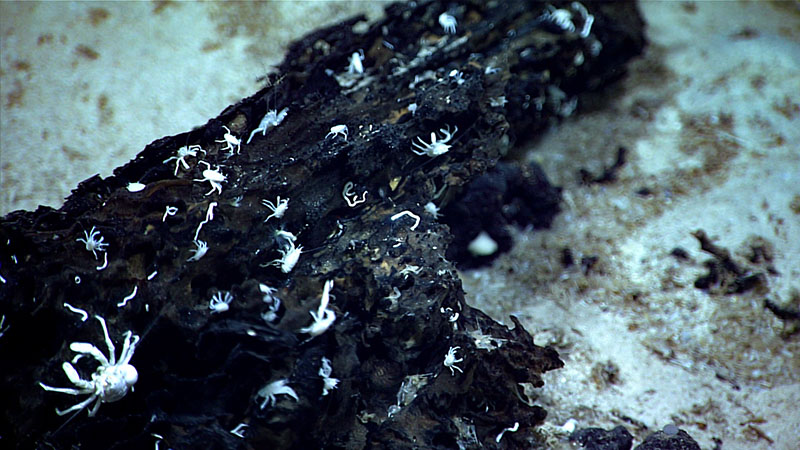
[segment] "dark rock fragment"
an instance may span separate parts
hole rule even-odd
[[[554,349],[538,347],[516,319],[511,330],[467,305],[454,265],[446,257],[452,236],[424,207],[444,185],[455,192],[491,168],[511,145],[563,115],[581,92],[599,87],[624,73],[624,64],[643,49],[642,23],[633,3],[587,5],[596,20],[590,36],[549,32],[538,26],[546,5],[517,1],[494,3],[475,0],[458,5],[458,35],[444,35],[436,20],[446,7],[441,2],[394,4],[387,7],[387,17],[360,34],[352,30],[359,17],[313,33],[292,45],[270,86],[228,108],[201,128],[155,141],[108,179],[93,177],[79,184],[62,208],[13,212],[0,220],[0,399],[0,435],[8,448],[149,448],[159,441],[161,448],[452,448],[454,444],[494,446],[498,432],[516,422],[521,426],[501,440],[505,448],[527,448],[546,412],[518,400],[518,382],[541,386],[543,373],[563,366]],[[38,383],[72,388],[61,364],[74,358],[73,342],[88,342],[107,354],[102,331],[64,304],[107,319],[110,337],[119,347],[126,331],[142,336],[131,361],[140,374],[134,390],[116,401],[102,404],[96,416],[57,417],[53,408],[64,409],[88,397],[44,391]],[[232,152],[219,143],[227,129],[244,142],[271,108],[289,111],[282,123]],[[414,155],[411,145],[448,126],[457,128],[447,152],[435,157]],[[175,176],[173,164],[163,163],[185,145],[200,145],[204,150]],[[537,204],[513,198],[507,220],[535,220]],[[78,239],[94,226],[108,246],[96,258]],[[72,364],[85,381],[98,374],[98,362],[87,356]],[[364,74],[354,75],[342,71],[353,52],[364,49]],[[278,198],[290,201],[284,215],[271,218],[263,200],[279,204]],[[211,298],[229,292],[233,299],[225,308],[209,309]],[[325,395],[325,358],[339,384]],[[347,125],[348,136],[328,136],[332,126]],[[126,188],[131,181],[146,184],[138,193]],[[216,179],[222,192],[208,192]],[[570,2],[553,2],[557,8],[570,8]],[[332,281],[326,307],[322,297]],[[200,240],[209,247],[200,258]]]

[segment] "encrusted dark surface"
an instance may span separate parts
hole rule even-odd
[[[590,450],[630,450],[634,439],[625,427],[620,425],[610,430],[605,430],[601,428],[586,428],[575,431],[570,437],[570,441],[577,442],[583,449]]]
[[[573,112],[575,95],[621,76],[626,62],[643,48],[642,22],[633,3],[587,5],[595,20],[588,36],[578,35],[585,22],[574,9],[574,33],[543,17],[544,3],[473,1],[457,5],[434,3],[389,5],[387,18],[361,34],[352,31],[357,19],[313,33],[293,45],[268,88],[228,108],[201,128],[152,142],[132,161],[104,180],[94,176],[79,185],[62,208],[11,213],[0,221],[0,312],[4,320],[0,334],[0,434],[4,446],[23,448],[144,448],[159,440],[162,448],[440,448],[494,446],[498,432],[518,421],[520,431],[504,434],[501,447],[529,448],[532,427],[544,420],[545,411],[520,401],[518,383],[542,384],[540,374],[563,365],[553,349],[537,347],[518,321],[512,331],[466,305],[458,276],[445,256],[451,237],[447,228],[423,209],[444,186],[454,199],[463,185],[491,168],[516,141]],[[64,409],[88,397],[46,392],[37,383],[71,388],[61,362],[73,360],[72,342],[90,342],[106,353],[98,321],[67,310],[64,303],[105,318],[118,348],[127,329],[142,337],[131,362],[140,374],[134,391],[114,403],[102,404],[97,415],[56,416],[54,408]],[[412,154],[411,143],[449,126],[457,129],[448,152],[434,158]],[[327,280],[334,281],[329,309],[337,315],[332,327],[314,337],[299,330],[310,325]],[[305,250],[290,272],[270,264],[288,244],[275,229],[292,232]],[[299,400],[281,394],[263,409],[256,393],[267,384],[284,378]],[[289,109],[284,122],[244,144],[268,109]],[[109,246],[95,258],[78,240],[94,226]],[[199,145],[205,150],[187,158],[189,170],[163,162],[184,145]],[[322,397],[321,358],[329,358],[339,387]],[[208,194],[209,182],[194,182],[218,167],[227,178],[220,193]],[[272,320],[261,319],[274,303],[265,303],[260,283],[274,288],[282,302]],[[211,296],[225,291],[234,295],[228,310],[214,314],[208,307]],[[286,214],[263,222],[271,212],[260,201],[290,198]],[[445,35],[437,19],[445,10],[458,19],[457,35]],[[346,75],[349,57],[363,48],[365,73]],[[241,153],[224,151],[224,125],[242,140]],[[89,379],[98,363],[88,356],[73,364],[84,379]],[[208,242],[208,253],[197,261],[189,261],[195,240]],[[347,181],[363,202],[351,207],[342,195]],[[446,353],[456,346],[457,371],[443,365]],[[335,124],[348,126],[348,137],[325,137]],[[230,432],[239,424],[247,424],[242,438]],[[128,191],[131,182],[144,183],[143,191]],[[552,2],[558,8],[571,8],[570,2]]]
[[[679,429],[673,425],[665,427],[665,431],[659,431],[652,434],[647,437],[642,444],[638,445],[634,450],[700,450],[700,447],[694,439],[685,431]]]

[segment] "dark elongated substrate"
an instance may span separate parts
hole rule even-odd
[[[575,110],[577,95],[619,78],[627,61],[643,49],[643,24],[633,3],[586,4],[594,20],[589,35],[581,37],[587,19],[569,2],[551,2],[571,12],[574,32],[548,18],[544,2],[477,0],[458,4],[438,1],[390,5],[384,20],[365,28],[360,17],[313,33],[295,43],[266,88],[228,108],[201,128],[155,141],[108,179],[90,178],[79,185],[62,208],[10,213],[0,221],[0,312],[5,318],[0,345],[0,434],[4,446],[24,448],[147,448],[159,440],[162,448],[477,448],[480,443],[492,449],[499,432],[518,423],[518,432],[505,432],[499,446],[528,449],[545,411],[522,401],[520,382],[542,386],[541,374],[563,365],[554,350],[537,346],[515,318],[513,331],[467,305],[453,265],[446,257],[451,232],[424,208],[430,202],[445,209],[469,182],[492,167],[511,147]],[[60,364],[73,358],[70,342],[91,342],[106,352],[99,323],[65,309],[64,302],[106,318],[119,350],[122,332],[130,329],[142,337],[132,361],[140,375],[134,391],[115,403],[102,404],[96,416],[57,417],[53,408],[64,409],[86,398],[42,391],[37,382],[71,388]],[[337,315],[333,326],[315,338],[298,331],[312,322],[326,280],[334,280],[330,308]],[[304,251],[290,273],[268,264],[287,243],[274,235],[278,228],[295,234]],[[412,143],[448,127],[455,132],[448,152],[434,158],[412,154]],[[76,240],[95,226],[109,246],[107,268]],[[263,410],[255,395],[267,383],[284,378],[300,400],[282,394]],[[243,144],[269,109],[289,109],[283,123]],[[175,161],[163,162],[184,145],[199,145],[207,152],[185,158],[191,169],[173,173]],[[221,195],[209,192],[198,157],[226,176]],[[282,302],[272,323],[261,318],[270,307],[262,300],[261,283],[274,288]],[[213,201],[218,203],[197,237],[210,248],[199,261],[189,261],[195,233]],[[338,387],[322,397],[321,357],[330,358]],[[232,292],[230,310],[212,315],[208,301],[219,291]],[[286,215],[263,222],[270,212],[260,201],[290,198]],[[240,153],[223,150],[224,125],[243,141]],[[445,34],[437,19],[444,11],[457,18],[457,34]],[[362,49],[364,74],[346,75],[349,59]],[[98,364],[87,356],[74,364],[86,380]],[[346,182],[363,202],[350,208],[342,195]],[[442,362],[452,346],[457,348],[454,375]],[[326,136],[333,125],[347,125],[349,136]],[[422,386],[398,400],[398,392],[413,380]],[[229,432],[241,423],[246,424],[242,438]],[[130,182],[144,183],[143,191],[129,192]],[[175,216],[164,215],[167,206],[178,207]]]

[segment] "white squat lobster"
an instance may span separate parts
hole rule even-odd
[[[65,410],[55,410],[59,416],[81,410],[94,401],[95,405],[89,410],[88,417],[93,417],[97,412],[101,404],[113,402],[122,399],[138,380],[138,373],[134,366],[129,364],[140,338],[129,330],[124,334],[125,338],[122,352],[118,362],[115,356],[115,347],[109,335],[105,320],[99,315],[94,316],[101,323],[109,353],[109,359],[96,347],[90,343],[80,342],[74,342],[70,344],[70,349],[79,354],[73,361],[84,355],[89,355],[95,358],[100,364],[89,380],[82,379],[75,368],[68,362],[62,363],[62,367],[69,380],[78,388],[58,388],[39,383],[42,388],[47,391],[75,395],[92,394],[88,398]]]

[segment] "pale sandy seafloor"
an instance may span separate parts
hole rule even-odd
[[[800,6],[794,2],[642,2],[651,44],[645,57],[633,64],[629,77],[598,98],[582,100],[578,115],[555,127],[518,157],[539,162],[554,182],[564,187],[563,210],[550,231],[515,231],[516,246],[490,268],[461,274],[470,302],[507,324],[507,314],[517,314],[538,343],[556,345],[567,367],[548,374],[536,400],[551,412],[542,431],[553,447],[565,447],[562,425],[573,418],[579,427],[624,425],[638,438],[672,423],[686,429],[704,448],[745,449],[797,449],[800,430],[800,333],[788,337],[783,323],[761,305],[765,296],[781,304],[800,303]],[[286,43],[308,31],[362,11],[378,18],[384,5],[372,2],[340,2],[189,4],[161,3],[3,3],[0,13],[0,214],[44,204],[56,207],[78,182],[96,173],[107,176],[153,140],[200,126],[228,105],[260,88],[257,78],[281,60]],[[758,238],[774,247],[774,275],[768,275],[768,292],[725,295],[704,292],[692,286],[707,259],[690,233],[702,229],[744,266],[763,271],[764,267],[746,261],[748,250]],[[581,167],[597,174],[612,163],[618,146],[629,148],[629,158],[614,184],[584,186],[578,182]],[[577,258],[598,257],[588,274],[579,267],[564,268],[560,261],[565,247]],[[688,261],[669,256],[675,246],[688,251]],[[646,187],[652,195],[635,194]]]

